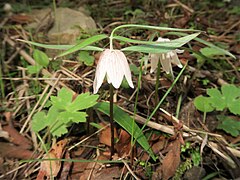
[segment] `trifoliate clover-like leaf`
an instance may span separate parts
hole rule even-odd
[[[45,127],[50,126],[50,127],[57,122],[59,111],[58,113],[58,109],[53,106],[49,109],[49,110],[47,114],[45,112],[41,111],[37,113],[33,116],[32,123],[32,128],[34,132],[38,132],[44,129]]]
[[[84,112],[72,112],[64,111],[66,112],[61,112],[59,118],[64,121],[69,122],[73,122],[77,123],[82,122],[86,122],[86,120],[87,114]]]
[[[209,101],[211,102],[212,106],[216,108],[216,110],[222,111],[226,106],[226,104],[223,96],[219,90],[215,88],[210,88],[212,89],[207,89],[207,94],[211,97],[206,97],[208,100]]]
[[[224,85],[226,86],[222,86],[221,90],[223,95],[225,99],[226,105],[226,107],[228,107],[230,111],[231,112],[235,114],[240,114],[240,88],[237,87],[233,85]]]
[[[50,133],[54,136],[56,137],[60,137],[65,134],[68,133],[68,130],[66,125],[65,124],[61,124],[60,126],[60,124],[56,124],[53,128],[50,129]]]
[[[217,119],[221,122],[220,123],[217,128],[220,129],[221,129],[235,137],[237,137],[240,133],[240,122],[229,117],[220,115],[216,117],[218,118]]]
[[[88,92],[86,93],[85,93],[78,95],[74,101],[67,107],[67,111],[73,112],[76,111],[86,109],[93,106],[97,103],[97,100],[99,96],[97,95],[90,95],[90,93]]]
[[[211,105],[209,100],[210,99],[201,95],[197,97],[194,99],[194,104],[197,109],[203,112],[212,112],[214,109]]]
[[[205,112],[210,112],[210,108],[209,111],[206,111],[208,108],[210,106],[219,111],[221,111],[225,109],[226,108],[228,108],[231,113],[238,115],[240,115],[240,88],[233,85],[223,85],[220,92],[217,88],[207,89],[207,93],[209,96],[210,97],[206,97],[200,96],[196,98],[195,97],[194,103],[197,109],[202,111]]]
[[[51,96],[51,101],[53,105],[61,110],[66,110],[71,103],[72,101],[72,95],[73,95],[71,91],[66,89],[67,88],[63,88],[58,92],[57,97],[55,96]]]

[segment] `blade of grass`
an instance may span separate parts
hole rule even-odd
[[[76,45],[52,45],[39,43],[30,41],[23,40],[21,39],[17,39],[18,41],[30,44],[35,46],[44,48],[49,49],[65,50],[69,49],[74,47]],[[97,51],[103,51],[103,48],[98,47],[94,46],[86,46],[80,49],[81,50]]]

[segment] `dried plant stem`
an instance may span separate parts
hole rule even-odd
[[[110,84],[110,90],[109,88],[110,96],[110,121],[111,137],[111,145],[110,149],[111,153],[111,158],[114,154],[114,127],[113,112],[113,86],[114,85]]]
[[[158,61],[158,64],[156,77],[155,92],[155,108],[158,104],[159,100],[158,90],[159,86],[160,70],[160,66],[161,68],[160,61]],[[159,113],[155,112],[155,116],[154,114],[156,122],[158,122],[158,114]]]

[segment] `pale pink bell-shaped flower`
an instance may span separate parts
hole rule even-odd
[[[177,53],[183,53],[184,51],[185,50],[174,49],[176,50],[172,50],[166,53],[164,53],[150,54],[151,68],[150,73],[154,72],[158,65],[159,60],[161,64],[163,68],[163,69],[168,75],[170,72],[173,77],[172,67],[171,63],[175,64],[179,67],[182,68],[182,65],[180,61],[179,60]],[[158,42],[170,42],[170,40],[166,38],[163,38],[159,37],[157,41]]]
[[[94,94],[97,93],[100,87],[103,82],[105,75],[107,78],[107,80],[109,84],[111,83],[116,89],[120,87],[121,84],[124,77],[125,76],[128,83],[131,88],[134,88],[131,76],[131,72],[128,64],[127,59],[123,52],[119,50],[115,50],[105,49],[101,54],[99,60],[96,70],[95,77],[93,84]]]

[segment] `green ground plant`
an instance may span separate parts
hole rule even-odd
[[[59,137],[67,133],[68,133],[68,129],[66,129],[74,123],[81,123],[86,122],[87,112],[86,114],[86,109],[87,109],[93,106],[97,103],[98,95],[91,95],[88,93],[84,93],[77,96],[75,100],[72,101],[73,95],[71,91],[65,88],[63,88],[59,91],[57,96],[51,96],[50,99],[51,105],[48,111],[47,112],[43,110],[39,112],[38,112],[33,116],[32,123],[32,128],[34,132],[38,133],[44,129],[47,128],[47,132],[48,131],[55,137]]]
[[[208,112],[219,111],[223,112],[227,111],[239,117],[240,113],[240,88],[234,85],[230,84],[231,85],[224,85],[221,87],[221,91],[216,88],[207,89],[207,93],[208,97],[200,95],[194,99],[194,104],[197,109],[201,111],[205,114]],[[240,122],[231,117],[226,116],[222,115],[220,115],[216,117],[219,121],[219,123],[218,128],[223,130],[235,137],[239,135],[240,133]]]

